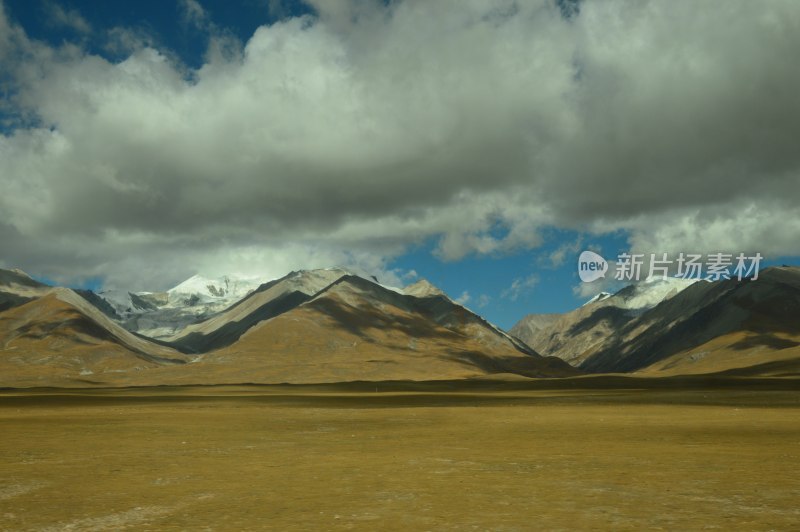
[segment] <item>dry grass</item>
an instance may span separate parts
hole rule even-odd
[[[750,331],[737,331],[716,337],[703,344],[691,348],[661,360],[640,371],[642,375],[656,375],[660,376],[717,373],[727,371],[736,371],[746,375],[800,375],[800,335],[777,332],[761,334]]]
[[[795,391],[735,388],[710,390],[516,389],[525,385],[512,384],[443,392],[367,392],[357,388],[265,387],[172,388],[106,391],[7,391],[0,395],[0,530],[520,530],[543,529],[787,530],[799,527],[800,395]]]

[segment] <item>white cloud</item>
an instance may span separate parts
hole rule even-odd
[[[88,21],[82,16],[78,10],[72,9],[67,9],[60,5],[54,2],[47,2],[46,7],[49,23],[54,26],[65,27],[69,28],[78,33],[84,34],[88,34],[92,32],[92,28]]]
[[[511,285],[501,293],[501,297],[513,301],[517,301],[518,298],[532,291],[535,286],[540,282],[540,277],[536,274],[531,274],[531,275],[514,279]]]
[[[688,209],[680,213],[671,213],[670,217],[660,216],[645,220],[634,220],[630,223],[637,227],[631,242],[633,251],[644,253],[705,253],[718,252],[751,254],[759,252],[766,256],[800,256],[800,242],[796,237],[800,232],[800,207],[787,197],[787,201],[750,201],[746,199],[719,206],[700,209]]]
[[[466,305],[471,299],[469,292],[465,290],[462,293],[459,297],[455,299],[455,302],[461,305]]]
[[[574,242],[566,242],[561,245],[555,250],[541,260],[540,263],[549,268],[556,268],[563,265],[567,257],[577,256],[578,251],[582,249],[584,238],[583,236],[579,236]]]
[[[602,292],[615,293],[624,286],[631,283],[624,283],[615,279],[616,265],[616,261],[609,261],[609,267],[607,275],[604,277],[589,283],[581,282],[572,288],[573,295],[578,299],[588,300]]]
[[[199,29],[205,29],[209,23],[209,19],[206,11],[197,0],[180,0],[178,4],[181,9],[182,16],[185,22]]]
[[[0,137],[0,207],[5,258],[14,265],[55,276],[81,271],[123,282],[144,274],[162,284],[199,264],[210,270],[234,268],[248,260],[264,270],[358,257],[380,268],[411,244],[438,237],[437,256],[449,261],[471,254],[497,254],[541,245],[541,227],[552,226],[596,232],[628,229],[634,247],[654,252],[670,247],[714,249],[723,245],[774,254],[800,254],[797,243],[800,157],[794,144],[800,129],[800,78],[792,52],[800,47],[800,6],[796,2],[731,0],[717,4],[606,1],[582,3],[580,13],[567,22],[552,2],[410,2],[313,2],[320,14],[261,27],[243,44],[218,29],[197,0],[182,1],[186,18],[206,28],[210,41],[205,64],[194,72],[134,29],[112,29],[118,52],[129,51],[124,61],[114,63],[72,45],[56,49],[29,40],[0,13],[0,52],[15,96],[6,103],[35,126]],[[555,265],[572,251],[552,254]]]
[[[408,271],[404,274],[403,275],[401,279],[406,282],[412,282],[416,279],[418,278],[418,274],[415,269],[414,271],[413,269]]]

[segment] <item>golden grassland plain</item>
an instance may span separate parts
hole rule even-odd
[[[0,530],[546,530],[601,529],[618,530],[787,530],[800,528],[800,394],[796,381],[740,381],[724,386],[640,386],[635,380],[622,387],[574,378],[569,386],[508,383],[410,385],[173,387],[109,390],[7,390],[0,392]]]

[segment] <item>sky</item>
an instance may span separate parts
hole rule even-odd
[[[583,0],[438,0],[309,0],[303,3],[277,0],[143,0],[135,2],[0,0],[0,267],[22,269],[39,279],[96,289],[163,290],[194,274],[277,277],[296,269],[343,266],[374,274],[384,283],[399,286],[424,277],[497,324],[508,327],[527,313],[567,311],[613,283],[580,284],[575,266],[579,252],[592,248],[611,260],[621,252],[763,254],[766,264],[800,263],[800,67],[800,2],[793,0]]]

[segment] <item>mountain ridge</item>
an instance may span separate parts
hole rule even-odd
[[[178,291],[185,300],[156,292],[129,294],[140,299],[136,326],[151,320],[156,331],[160,315],[172,319],[173,334],[150,338],[131,325],[131,317],[117,314],[113,305],[99,293],[48,286],[16,271],[0,270],[0,384],[69,386],[270,383],[324,383],[349,381],[442,380],[508,375],[532,378],[568,377],[586,373],[625,373],[660,376],[710,373],[783,376],[800,374],[800,267],[776,267],[763,270],[758,280],[681,283],[652,281],[592,300],[568,313],[556,315],[528,315],[508,333],[422,279],[401,290],[340,268],[295,271],[252,288],[209,288],[204,277],[194,277]],[[215,302],[195,314],[194,290],[200,288],[199,300]]]
[[[0,384],[23,384],[50,382],[59,385],[156,385],[165,384],[316,383],[363,380],[437,380],[513,373],[530,377],[553,377],[574,375],[579,372],[557,359],[544,357],[438,291],[428,288],[422,298],[339,269],[297,271],[261,285],[222,310],[181,330],[173,337],[147,338],[140,331],[124,329],[126,318],[115,319],[112,305],[97,294],[47,286],[26,310],[38,331],[56,331],[49,338],[46,332],[24,344],[15,341],[14,313],[0,312],[0,322],[9,325],[0,354],[0,360],[11,363]],[[144,293],[148,305],[159,293]]]

